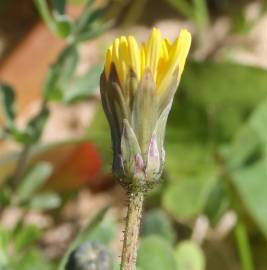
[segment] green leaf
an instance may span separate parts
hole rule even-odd
[[[194,16],[196,25],[201,29],[206,29],[208,26],[209,18],[208,9],[207,5],[208,5],[206,0],[193,0],[194,6]]]
[[[104,229],[100,227],[100,226],[104,219],[108,210],[107,206],[100,211],[96,214],[86,227],[84,230],[82,230],[70,245],[67,251],[60,262],[59,269],[60,270],[64,270],[69,257],[72,252],[80,245],[84,242],[91,240],[95,240],[96,240],[96,235],[97,235],[101,238],[97,239],[100,243],[107,244],[105,241],[106,240],[106,236],[105,235],[104,239],[101,239],[103,233],[109,234],[110,233],[104,230],[108,229],[105,227]],[[92,239],[91,238],[93,235]]]
[[[243,34],[243,35],[249,32],[253,26],[254,24],[251,20],[250,23],[247,19],[247,17],[244,9],[239,9],[241,8],[234,7],[231,13],[232,17],[231,15],[233,24],[233,31],[236,33]]]
[[[263,157],[265,164],[267,170],[267,130],[266,126],[267,114],[267,100],[264,100],[264,101],[260,103],[254,111],[248,122],[248,126],[254,131],[255,135],[250,137],[250,144],[255,144],[259,147],[257,149],[259,153],[258,157]]]
[[[174,243],[176,236],[174,229],[172,226],[171,222],[167,215],[161,210],[160,209],[156,209],[149,212],[145,215],[142,228],[142,235],[145,237],[152,235],[156,235],[160,236],[166,240],[171,243]]]
[[[14,241],[15,246],[17,251],[19,252],[26,248],[30,245],[32,244],[40,238],[41,234],[41,232],[39,228],[33,225],[28,225],[30,226],[23,227],[17,231]]]
[[[28,144],[32,144],[38,142],[42,134],[44,128],[49,116],[49,110],[47,106],[43,106],[40,112],[35,116],[31,119],[27,125],[25,133],[25,138],[23,141],[23,143]]]
[[[168,140],[170,133],[168,128],[168,133],[166,144],[166,169],[168,173],[168,180],[175,183],[181,179],[189,177],[203,173],[208,170],[211,170],[214,163],[215,163],[212,154],[212,152],[209,145],[204,144],[202,145],[199,143],[197,137],[196,139],[192,138],[190,142],[179,140],[178,135],[175,143],[172,139]],[[180,128],[178,124],[176,129]]]
[[[43,210],[48,210],[58,208],[61,204],[61,199],[59,195],[57,193],[53,192],[44,192],[34,196],[30,201],[29,206],[30,209]]]
[[[215,109],[218,113],[226,107],[236,106],[239,110],[252,109],[267,96],[267,73],[264,69],[231,63],[201,62],[189,62],[185,69],[181,83],[180,88],[185,89],[189,99],[196,105],[204,105],[211,110]]]
[[[23,178],[21,183],[17,189],[17,195],[21,202],[29,200],[33,193],[37,191],[44,183],[52,173],[52,166],[49,164],[45,162],[40,162],[30,169],[30,170]]]
[[[179,243],[179,244],[175,250],[175,255],[177,262],[178,268],[176,269],[183,270],[205,270],[205,257],[203,252],[201,248],[195,243],[191,241],[186,241]]]
[[[73,78],[75,70],[77,66],[79,58],[78,51],[76,46],[70,46],[65,49],[61,54],[54,65],[49,69],[44,86],[43,91],[45,96],[47,100],[52,100],[59,101],[63,99],[64,95],[65,88],[69,86],[69,81]]]
[[[104,14],[104,10],[103,8],[95,10],[93,10],[91,5],[89,4],[87,4],[84,9],[82,14],[76,23],[75,32],[76,36],[77,35],[81,33],[87,32],[89,28],[93,26],[90,25],[95,21],[101,18]]]
[[[1,187],[0,194],[0,205],[5,206],[11,205],[10,204],[12,200],[13,193],[11,189],[9,188],[11,187],[3,186],[5,187]]]
[[[112,24],[112,22],[108,22],[106,23],[98,23],[93,26],[92,27],[87,29],[79,34],[78,33],[75,37],[75,41],[78,42],[83,42],[94,38],[101,35],[102,34],[110,28]]]
[[[13,89],[9,85],[4,83],[0,83],[0,110],[1,108],[0,114],[4,113],[2,114],[4,115],[6,122],[6,126],[9,128],[13,128],[15,124],[15,122],[14,124],[16,112],[15,101],[15,93]]]
[[[267,186],[267,170],[264,162],[257,162],[256,164],[243,168],[239,170],[232,174],[232,180],[248,213],[253,219],[261,230],[267,239],[267,198],[266,194]]]
[[[215,163],[213,156],[213,149],[210,140],[214,140],[216,138],[211,137],[210,134],[216,134],[210,132],[210,125],[207,119],[206,110],[204,106],[196,105],[186,98],[176,95],[169,117],[167,125],[166,140],[166,168],[169,181],[178,181],[179,178],[194,174],[198,174],[202,171],[204,171]]]
[[[229,142],[240,128],[242,127],[245,116],[263,99],[267,96],[267,91],[266,87],[267,81],[266,71],[258,68],[248,67],[236,64],[229,63],[197,62],[189,62],[186,68],[181,81],[180,88],[184,93],[175,99],[168,123],[166,137],[166,156],[167,160],[166,164],[167,172],[172,174],[171,178],[175,179],[186,176],[199,169],[215,163],[213,150],[221,143]],[[253,90],[257,87],[257,91]]]
[[[102,18],[104,17],[106,9],[105,7],[96,9],[92,6],[93,1],[87,1],[87,3],[84,8],[82,14],[75,24],[73,31],[73,37],[76,42],[79,42],[88,40],[100,35],[101,34],[107,30],[111,26],[111,22],[103,22]]]
[[[220,177],[208,197],[207,203],[205,208],[204,215],[208,217],[211,226],[215,226],[221,219],[222,217],[229,208],[230,206],[230,200],[227,187],[225,184],[227,183],[227,179],[223,178],[225,177]]]
[[[44,21],[45,21],[51,30],[55,33],[57,32],[57,28],[56,23],[53,19],[51,15],[48,7],[47,0],[34,0],[35,5]]]
[[[120,270],[120,264],[116,262],[115,263],[114,261],[112,270]],[[139,270],[138,267],[137,270]]]
[[[12,262],[12,270],[18,269],[21,270],[31,270],[35,269],[42,270],[51,270],[55,268],[49,263],[50,262],[45,261],[42,255],[39,250],[35,249],[32,249],[24,253],[24,256],[19,260],[15,260],[17,261],[16,263]]]
[[[0,269],[4,268],[8,263],[9,259],[8,253],[8,249],[11,237],[10,231],[9,231],[0,225]]]
[[[173,251],[171,245],[166,241],[160,237],[156,236],[149,236],[142,240],[138,250],[137,265],[140,269],[145,270],[160,270],[165,269],[172,270],[176,270],[177,266]]]
[[[261,141],[264,145],[267,145],[267,124],[266,126],[267,120],[267,100],[265,100],[259,104],[254,111],[248,122],[249,126],[254,129]],[[251,141],[255,141],[254,137],[253,135],[253,140]]]
[[[220,151],[226,161],[229,170],[232,170],[237,168],[245,164],[255,153],[258,149],[260,140],[259,139],[259,135],[254,128],[252,128],[249,124],[245,124],[244,126],[239,129],[235,136],[233,140],[229,145],[225,145],[224,147],[221,147],[221,151]]]
[[[72,23],[71,19],[66,15],[62,15],[57,12],[54,12],[54,19],[56,23],[56,33],[59,37],[66,38],[71,34],[73,26]]]
[[[101,73],[103,70],[103,66],[99,64],[98,64],[90,68],[88,72],[77,78],[74,78],[67,88],[64,97],[64,102],[69,103],[81,100],[87,98],[96,94],[96,90],[99,86],[99,80]]]
[[[194,16],[193,8],[192,5],[185,0],[167,0],[175,9],[183,15],[187,17],[192,19]]]
[[[231,178],[235,185],[238,193],[245,208],[249,214],[257,224],[267,238],[266,214],[267,214],[265,207],[267,202],[265,191],[267,187],[266,183],[267,169],[267,131],[266,127],[267,113],[267,102],[266,99],[258,105],[234,141],[229,147],[228,151],[224,154],[228,167],[230,167]]]
[[[63,1],[58,0],[54,0],[54,3],[56,3],[56,7],[55,12],[51,14],[48,7],[47,0],[34,0],[36,6],[40,14],[44,21],[45,21],[52,32],[60,37],[64,38],[68,37],[71,32],[72,26],[71,20],[66,15],[62,15],[61,12],[64,7],[64,3],[61,2]]]
[[[210,171],[193,176],[189,176],[185,179],[177,181],[175,183],[171,183],[164,192],[162,200],[163,205],[166,210],[172,214],[175,218],[180,219],[190,219],[198,215],[203,211],[208,199],[208,197],[216,182],[218,178],[218,174],[217,170],[210,170]]]
[[[54,0],[52,1],[54,9],[60,14],[64,14],[66,5],[66,0]]]
[[[117,228],[115,221],[111,218],[107,218],[107,216],[94,231],[93,229],[88,236],[88,240],[92,241],[96,241],[106,245],[110,243],[114,238]]]

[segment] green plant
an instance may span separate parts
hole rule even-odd
[[[50,11],[46,0],[36,0],[35,3],[42,17],[54,34],[65,40],[66,46],[60,54],[58,58],[48,71],[46,77],[42,90],[43,97],[42,101],[42,105],[39,111],[28,123],[24,130],[20,130],[16,124],[16,98],[12,87],[2,82],[0,86],[1,108],[5,117],[5,121],[0,133],[3,139],[11,139],[21,144],[23,149],[21,153],[16,171],[15,171],[11,181],[13,185],[17,184],[22,176],[27,162],[27,158],[31,148],[38,143],[44,127],[49,116],[49,102],[54,101],[61,102],[65,104],[69,104],[95,95],[95,90],[98,85],[97,79],[101,70],[101,65],[96,65],[91,68],[80,76],[76,76],[75,73],[79,60],[78,47],[80,43],[91,39],[99,35],[109,27],[111,23],[104,23],[101,18],[105,10],[104,8],[94,9],[92,7],[94,1],[87,1],[81,16],[75,21],[65,14],[66,1],[62,0],[57,0],[53,1],[52,11]]]
[[[214,241],[209,234],[203,234],[200,240],[194,238],[200,216],[206,220],[209,232],[216,233],[226,215],[230,212],[236,218],[226,235],[216,235],[216,242],[224,247],[215,251],[221,255],[216,259],[217,267],[224,266],[224,251],[234,252],[234,263],[244,270],[248,270],[265,268],[267,231],[266,208],[267,203],[266,196],[266,163],[267,75],[266,70],[222,61],[221,62],[207,61],[200,62],[190,61],[184,73],[179,92],[170,114],[166,135],[166,165],[163,174],[164,181],[154,190],[148,193],[141,228],[140,242],[137,259],[137,270],[160,270],[164,269],[177,270],[205,270],[210,264],[210,250],[213,246]],[[79,53],[78,46],[84,37],[95,36],[89,30],[75,31],[77,22],[62,13],[65,1],[53,1],[52,12],[45,1],[37,1],[38,6],[52,31],[58,36],[66,41],[66,47],[49,70],[43,87],[44,105],[40,111],[28,124],[23,131],[16,126],[15,94],[11,87],[5,84],[1,85],[1,109],[5,116],[5,127],[1,129],[1,138],[18,141],[23,148],[17,168],[17,177],[13,177],[0,189],[0,205],[1,211],[6,207],[18,207],[26,213],[32,209],[45,211],[58,209],[63,202],[60,196],[53,191],[43,191],[41,187],[53,170],[50,164],[41,162],[29,168],[27,158],[39,143],[39,139],[49,113],[49,102],[54,101],[69,104],[94,95],[102,65],[97,65],[81,76],[77,77],[75,71],[79,61]],[[47,270],[64,269],[72,253],[79,252],[79,247],[85,242],[96,243],[111,254],[113,270],[120,268],[117,249],[112,250],[112,241],[118,240],[119,221],[110,216],[107,209],[103,209],[90,221],[70,245],[60,262],[50,262],[45,260],[37,245],[43,233],[39,228],[20,222],[12,229],[0,228],[0,269],[11,270],[23,270],[42,269]],[[109,146],[108,125],[101,109],[99,109],[85,137],[94,141],[102,153],[104,166],[109,168],[112,161],[112,153]],[[212,23],[204,2],[175,1],[169,0],[175,5],[179,4],[180,12],[195,23],[200,22],[202,26]],[[102,15],[93,15],[92,2],[88,1],[87,12],[101,21]],[[200,14],[196,15],[197,6],[202,3],[204,8]],[[87,15],[83,20],[87,25]],[[102,29],[97,26],[95,31]],[[74,37],[78,33],[79,38]]]
[[[45,262],[36,244],[43,232],[35,226],[28,226],[23,220],[28,211],[46,211],[59,208],[62,202],[61,198],[55,191],[42,189],[45,182],[53,172],[52,166],[46,162],[40,162],[29,166],[29,156],[40,143],[40,139],[49,116],[50,102],[57,102],[69,104],[95,96],[95,92],[98,85],[98,79],[101,69],[101,65],[97,64],[78,77],[75,73],[80,59],[78,47],[81,43],[96,37],[108,29],[110,23],[103,20],[105,8],[93,8],[94,1],[88,0],[85,4],[81,16],[75,20],[69,17],[65,12],[67,2],[63,0],[54,0],[50,9],[47,0],[35,0],[35,5],[43,19],[54,34],[65,41],[66,45],[52,66],[48,70],[42,89],[42,100],[40,108],[36,115],[31,118],[24,129],[18,127],[16,121],[17,116],[15,92],[12,87],[4,82],[0,82],[0,102],[1,116],[4,116],[4,123],[0,130],[1,140],[12,140],[20,144],[22,150],[18,155],[16,168],[13,173],[1,188],[0,193],[0,216],[4,207],[17,207],[23,210],[23,216],[14,229],[5,229],[1,227],[0,234],[0,268],[8,270],[15,269],[54,269],[55,265]]]
[[[266,70],[231,63],[197,62],[190,62],[185,72],[181,85],[180,97],[174,100],[174,105],[170,114],[166,135],[166,145],[167,157],[164,178],[166,182],[158,190],[156,194],[152,191],[147,200],[153,199],[153,205],[160,206],[171,216],[173,222],[182,222],[186,224],[201,215],[205,215],[209,220],[211,228],[215,227],[229,210],[234,210],[239,221],[230,233],[236,240],[236,247],[240,254],[240,263],[243,264],[243,269],[252,269],[251,262],[255,263],[255,259],[250,259],[256,255],[250,239],[255,233],[266,240],[266,171],[265,165],[266,155],[266,136],[267,132],[265,128],[266,114],[267,82]],[[103,132],[107,127],[103,114],[98,112],[97,125],[93,123],[88,137],[94,139],[104,150],[103,138],[107,135]],[[172,239],[166,231],[166,225],[160,223],[157,234],[167,239]],[[152,233],[155,229],[149,220],[143,226],[147,236],[148,225]],[[154,225],[158,223],[157,218],[152,224]]]

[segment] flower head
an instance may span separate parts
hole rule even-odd
[[[113,163],[113,171],[121,180],[124,185],[139,188],[145,189],[149,187],[158,180],[162,172],[165,156],[164,146],[165,128],[172,101],[180,80],[191,43],[191,34],[186,30],[181,30],[177,39],[172,44],[167,38],[163,38],[159,29],[154,28],[147,42],[139,46],[133,36],[117,38],[107,51],[105,66],[101,79],[101,96],[104,109],[111,128],[111,132],[114,156]]]
[[[176,70],[178,70],[177,79],[178,80],[183,72],[184,66],[191,42],[191,34],[185,29],[181,30],[180,34],[172,44],[168,38],[163,38],[159,29],[154,28],[147,42],[142,44],[140,48],[133,36],[132,36],[116,38],[113,44],[107,49],[105,68],[105,75],[107,80],[109,79],[112,63],[114,64],[119,80],[120,84],[122,87],[126,84],[126,80],[130,70],[135,74],[138,80],[141,80],[144,74],[146,69],[150,69],[152,76],[157,88],[157,93],[159,94],[167,88],[168,82],[171,78]]]

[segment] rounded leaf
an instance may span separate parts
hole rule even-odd
[[[205,258],[202,249],[195,243],[191,241],[185,241],[180,243],[177,247],[175,251],[175,256],[177,261],[178,269],[181,270],[204,270],[205,268]]]
[[[166,241],[162,238],[157,236],[151,236],[143,239],[140,246],[138,251],[137,264],[138,267],[143,270],[161,270],[166,269],[171,270],[175,270],[178,268],[177,267],[174,254],[171,245]]]

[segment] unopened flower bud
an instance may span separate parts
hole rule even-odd
[[[186,30],[181,30],[180,34],[173,44],[167,39],[163,39],[160,31],[154,28],[147,43],[143,44],[139,47],[134,37],[130,36],[117,38],[107,51],[105,67],[101,77],[101,83],[100,88],[103,107],[110,125],[114,158],[113,159],[113,172],[120,180],[120,182],[130,190],[146,190],[157,183],[162,173],[165,159],[164,141],[167,118],[172,104],[173,98],[179,83],[191,42],[191,34]]]

